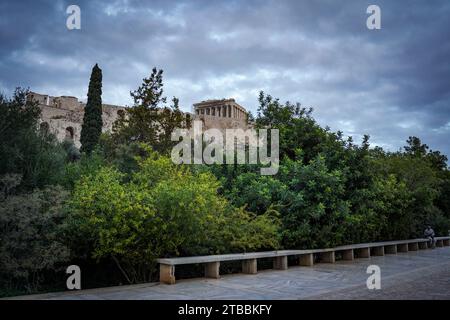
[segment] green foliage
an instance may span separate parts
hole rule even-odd
[[[130,182],[124,182],[124,175],[112,167],[104,167],[94,174],[83,177],[76,185],[70,205],[77,226],[81,232],[83,239],[89,239],[94,245],[94,257],[112,257],[129,282],[146,281],[153,270],[156,258],[166,256],[204,254],[277,247],[277,217],[272,213],[257,217],[242,210],[233,208],[226,200],[216,194],[220,184],[208,173],[193,174],[188,167],[174,165],[169,158],[149,152],[150,156],[139,159],[139,169]]]
[[[327,167],[323,157],[318,156],[309,165],[304,165],[300,159],[296,161],[287,159],[281,164],[278,176],[264,176],[251,172],[239,175],[233,183],[234,187],[228,197],[237,205],[248,205],[247,209],[260,215],[269,210],[277,210],[281,215],[283,224],[281,235],[285,248],[299,248],[328,247],[342,242],[344,235],[342,223],[348,214],[349,206],[347,202],[343,200],[344,184],[342,173],[336,170],[330,171]]]
[[[260,105],[256,122],[258,127],[272,127],[280,130],[280,154],[282,158],[278,175],[261,177],[251,166],[213,166],[209,168],[223,183],[223,194],[237,206],[246,205],[248,210],[259,214],[270,208],[280,211],[283,223],[281,232],[284,248],[317,247],[369,241],[417,237],[422,235],[425,224],[430,224],[442,234],[446,234],[450,223],[448,200],[449,176],[446,167],[447,158],[436,151],[432,151],[416,137],[410,137],[403,153],[386,153],[381,148],[370,149],[369,136],[364,136],[361,146],[354,144],[351,137],[344,141],[341,131],[334,133],[320,127],[312,117],[311,111],[289,102],[285,104],[261,92],[259,99]]]
[[[69,190],[73,190],[75,184],[81,177],[93,174],[104,166],[106,162],[99,150],[95,149],[94,151],[89,154],[87,153],[83,153],[78,161],[71,161],[66,163],[64,175],[61,179],[61,183],[65,188]]]
[[[435,215],[440,215],[438,207],[436,205],[436,201],[439,196],[439,181],[436,174],[431,165],[426,159],[400,154],[393,154],[377,160],[379,173],[381,177],[388,178],[392,176],[401,183],[395,188],[391,188],[385,191],[395,194],[395,198],[389,197],[389,205],[393,206],[393,210],[389,216],[388,225],[385,231],[384,236],[388,238],[404,238],[422,236],[424,224],[433,224]]]
[[[431,150],[416,137],[409,137],[403,152],[386,152],[379,147],[371,148],[367,135],[360,144],[355,144],[351,137],[344,139],[342,132],[333,132],[318,125],[312,115],[312,109],[302,108],[300,104],[283,103],[262,92],[259,97],[260,105],[255,123],[258,128],[277,128],[280,133],[280,165],[278,175],[262,176],[256,165],[231,165],[189,166],[173,164],[168,155],[173,144],[169,136],[175,127],[189,127],[190,123],[181,112],[176,97],[168,107],[163,93],[162,70],[153,69],[152,73],[137,90],[131,93],[135,103],[114,125],[114,133],[101,133],[101,71],[96,65],[92,73],[83,128],[83,151],[81,155],[69,140],[59,144],[44,125],[38,129],[40,111],[37,105],[27,98],[27,90],[17,89],[11,100],[0,95],[0,285],[8,290],[37,290],[46,281],[53,282],[45,276],[56,273],[62,263],[77,261],[92,272],[94,259],[100,265],[114,263],[114,269],[107,269],[115,280],[119,275],[131,283],[152,280],[155,274],[155,258],[266,250],[276,248],[318,248],[350,243],[417,237],[421,236],[425,225],[430,223],[438,235],[447,234],[450,227],[450,175],[445,154]]]
[[[10,100],[0,95],[0,175],[11,173],[19,174],[22,178],[21,187],[25,190],[31,190],[37,187],[41,187],[57,183],[63,174],[65,160],[67,155],[64,149],[57,141],[55,137],[44,128],[41,130],[38,129],[38,121],[40,114],[40,110],[36,103],[27,98],[29,92],[18,87]]]
[[[83,121],[80,138],[81,146],[80,152],[91,153],[98,143],[102,130],[103,123],[102,118],[102,71],[97,64],[93,67],[90,79],[88,93],[88,97],[85,109]]]
[[[37,190],[31,193],[25,193],[18,195],[9,194],[7,198],[0,201],[0,247],[0,287],[7,290],[12,290],[24,288],[29,292],[33,292],[39,289],[44,279],[43,272],[55,272],[60,270],[61,263],[69,261],[69,250],[63,243],[61,239],[61,227],[64,217],[63,204],[69,194],[59,187],[48,187],[41,190]],[[7,179],[10,185],[7,189],[21,182],[17,178],[11,183],[11,179]],[[6,179],[1,179],[4,184]]]
[[[126,174],[126,176],[130,177],[132,173],[138,170],[139,168],[136,158],[137,157],[146,155],[146,151],[142,148],[140,143],[132,142],[127,144],[123,144],[115,145],[114,141],[110,135],[102,136],[100,144],[104,159],[110,164],[114,166],[119,169],[119,171]]]
[[[62,146],[65,151],[67,155],[67,159],[66,160],[70,162],[73,162],[80,159],[81,158],[81,154],[79,150],[77,149],[72,140],[66,139],[62,142]]]
[[[112,137],[115,145],[127,144],[135,142],[139,142],[149,144],[155,150],[163,154],[169,154],[171,149],[176,143],[171,141],[171,134],[174,128],[186,128],[190,126],[190,119],[184,116],[179,107],[179,100],[174,97],[170,106],[166,104],[166,97],[163,97],[163,86],[162,77],[163,71],[154,68],[149,78],[144,78],[141,86],[135,91],[130,93],[134,101],[134,106],[127,109],[125,114],[120,115],[119,119],[115,123],[113,129],[114,133]]]
[[[280,169],[282,170],[281,177],[289,187],[293,194],[291,202],[284,217],[284,226],[283,230],[284,242],[287,247],[328,247],[341,243],[345,237],[342,223],[349,211],[349,203],[343,200],[345,176],[338,170],[330,170],[327,166],[322,156],[318,156],[305,166],[301,161],[287,160],[285,165]]]

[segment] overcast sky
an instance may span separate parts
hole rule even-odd
[[[0,8],[0,91],[9,95],[16,86],[30,87],[33,91],[55,95],[74,95],[85,101],[91,68],[97,62],[103,71],[103,102],[112,104],[131,105],[129,91],[138,87],[154,66],[164,70],[165,95],[178,97],[183,110],[190,111],[193,103],[207,99],[232,97],[249,110],[256,114],[258,92],[262,90],[284,101],[298,102],[315,109],[314,115],[320,124],[353,136],[357,142],[364,133],[370,134],[372,143],[394,151],[404,145],[409,135],[418,136],[433,149],[450,154],[450,1],[317,1],[284,0],[196,1],[23,1],[1,0]],[[81,30],[66,29],[66,7],[76,3],[81,9]],[[366,26],[367,8],[372,3],[381,7],[381,30],[368,30]]]

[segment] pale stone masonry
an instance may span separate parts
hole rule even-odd
[[[81,127],[83,120],[85,104],[75,97],[69,96],[62,96],[56,97],[38,93],[30,92],[28,98],[37,101],[38,105],[41,110],[40,126],[48,126],[49,130],[54,133],[59,141],[67,139],[72,140],[77,148],[81,147],[80,142]],[[214,127],[220,130],[231,129],[244,129],[251,128],[247,121],[248,113],[245,108],[236,103],[234,99],[224,99],[220,100],[209,100],[194,104],[194,115],[187,113],[184,114],[195,120],[201,120],[203,124],[203,131]],[[125,112],[126,107],[107,104],[103,104],[102,107],[103,132],[112,132],[113,124],[117,119],[121,112]]]
[[[208,100],[193,104],[195,114],[194,118],[202,121],[204,130],[215,128],[220,130],[231,129],[247,129],[251,127],[248,123],[248,113],[245,108],[241,106],[233,99],[222,99],[220,100]]]
[[[40,126],[47,126],[53,134],[54,133],[59,141],[66,139],[72,140],[78,149],[80,146],[80,136],[84,113],[85,103],[79,101],[76,97],[66,96],[55,97],[32,92],[30,92],[28,98],[37,101],[38,105],[41,110]],[[124,112],[125,107],[106,104],[102,104],[102,108],[103,132],[111,131],[113,123],[117,119],[120,112]]]

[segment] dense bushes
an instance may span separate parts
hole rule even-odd
[[[139,160],[139,170],[134,173],[130,182],[125,182],[124,175],[112,167],[105,167],[93,174],[82,177],[75,186],[72,199],[69,203],[71,218],[77,221],[73,224],[82,235],[82,239],[90,239],[95,257],[112,257],[129,282],[147,281],[154,270],[156,257],[221,253],[234,251],[253,250],[277,247],[277,217],[268,213],[255,217],[244,211],[230,206],[227,200],[217,194],[219,184],[210,173],[193,174],[188,167],[174,165],[169,158],[150,152],[150,156]]]
[[[235,205],[247,205],[248,210],[259,214],[271,207],[279,211],[282,221],[281,235],[283,246],[287,248],[301,248],[320,247],[359,242],[407,238],[421,236],[425,225],[430,224],[441,234],[447,234],[449,229],[448,195],[449,177],[446,165],[447,158],[436,151],[432,151],[416,137],[409,137],[404,152],[388,153],[379,148],[370,149],[369,137],[365,136],[361,145],[355,145],[351,138],[344,140],[341,132],[334,133],[320,127],[312,117],[311,110],[301,109],[299,104],[282,103],[261,93],[259,98],[260,106],[256,123],[258,127],[272,127],[280,130],[280,153],[281,157],[279,173],[274,176],[261,176],[250,166],[222,168],[215,166],[209,168],[224,184],[223,194]]]
[[[80,264],[87,279],[93,279],[99,265],[106,266],[109,279],[133,283],[152,280],[156,272],[155,259],[159,257],[251,251],[281,248],[285,249],[324,247],[357,242],[397,239],[421,236],[425,224],[431,224],[438,234],[447,234],[450,227],[450,175],[444,155],[431,150],[416,137],[410,137],[403,151],[393,153],[370,147],[368,135],[359,146],[350,138],[344,139],[342,133],[320,127],[312,116],[312,111],[301,108],[299,104],[282,103],[261,92],[256,126],[280,129],[280,165],[278,175],[262,177],[256,165],[222,165],[200,166],[174,165],[167,156],[173,143],[168,136],[173,127],[190,125],[178,112],[178,100],[174,99],[173,115],[167,112],[157,113],[166,100],[162,96],[162,72],[155,71],[134,94],[135,104],[127,116],[119,119],[112,134],[103,134],[92,152],[80,154],[68,141],[59,143],[47,129],[38,125],[39,110],[33,102],[26,100],[26,91],[18,89],[12,99],[0,98],[0,259],[0,287],[4,289],[1,295],[40,290],[44,285],[64,289],[65,275],[59,268],[73,263]],[[92,286],[95,282],[87,282],[82,287]],[[157,118],[160,128],[151,123]]]
[[[44,273],[50,271],[59,271],[63,263],[69,262],[69,251],[62,238],[62,227],[65,216],[63,205],[68,196],[68,192],[63,190],[59,187],[47,187],[30,193],[25,193],[18,195],[10,195],[0,203],[0,283],[3,290],[16,290],[25,289],[28,293],[37,290],[44,280]]]
[[[47,127],[43,126],[39,128],[38,121],[40,114],[40,109],[34,102],[27,100],[28,91],[18,88],[15,92],[13,98],[8,99],[0,94],[0,175],[11,173],[20,174],[22,177],[20,187],[23,190],[31,190],[36,187],[43,187],[49,185],[57,184],[63,173],[65,162],[67,155],[63,147],[49,131]]]

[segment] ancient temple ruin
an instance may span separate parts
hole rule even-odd
[[[56,97],[38,93],[30,92],[29,97],[38,103],[41,113],[40,126],[46,126],[61,142],[65,139],[72,140],[78,149],[80,146],[80,136],[84,113],[84,109],[86,104],[71,96],[62,96]],[[201,120],[203,124],[203,129],[216,128],[220,130],[241,128],[245,129],[249,128],[248,119],[248,112],[233,99],[222,99],[220,100],[209,100],[194,104],[194,115],[188,113],[193,120]],[[120,114],[126,112],[126,107],[107,104],[103,104],[102,107],[103,132],[112,131],[113,123],[116,121]]]

